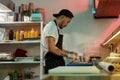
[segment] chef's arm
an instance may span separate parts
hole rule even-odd
[[[63,51],[56,46],[55,43],[55,38],[51,36],[47,36],[49,37],[46,37],[46,40],[48,51],[56,55],[61,56],[68,57],[69,56],[67,52]]]
[[[72,51],[70,51],[64,49],[61,51],[71,54],[75,53]]]

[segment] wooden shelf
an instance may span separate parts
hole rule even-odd
[[[113,32],[112,33],[110,36],[109,35],[107,39],[105,39],[105,40],[102,44],[102,46],[106,47],[110,47],[108,46],[113,45],[114,47],[118,45],[120,42],[120,27],[119,27]]]

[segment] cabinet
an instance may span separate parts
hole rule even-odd
[[[1,40],[0,43],[0,54],[4,52],[9,52],[13,54],[15,51],[15,50],[19,48],[27,51],[26,55],[29,56],[25,58],[31,57],[33,58],[37,56],[38,58],[38,60],[32,60],[34,61],[29,60],[31,61],[25,59],[21,61],[15,61],[16,58],[15,58],[12,60],[4,60],[0,61],[0,80],[4,80],[2,79],[6,77],[9,72],[14,73],[15,70],[20,70],[23,76],[25,75],[25,71],[28,70],[30,70],[34,73],[32,74],[34,77],[30,79],[25,78],[25,79],[23,77],[23,80],[40,80],[39,78],[42,78],[43,72],[43,66],[42,51],[40,43],[40,38],[38,39],[34,39],[36,40],[29,39],[21,41],[11,40]],[[0,28],[4,28],[5,30],[10,29],[8,30],[12,29],[13,31],[20,30],[31,30],[31,28],[35,28],[34,29],[39,31],[39,32],[41,36],[41,31],[43,26],[43,22],[41,21],[30,22],[32,21],[28,22],[4,22],[0,23]]]

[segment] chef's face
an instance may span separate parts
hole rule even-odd
[[[61,24],[59,25],[61,29],[65,27],[71,22],[72,18],[71,18],[64,16],[62,19]]]

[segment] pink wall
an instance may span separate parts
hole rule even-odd
[[[104,51],[104,54],[102,53],[101,52],[100,45],[112,32],[113,31],[120,25],[120,18],[116,18],[102,19],[94,19],[93,16],[92,11],[93,3],[92,1],[94,0],[48,0],[50,1],[46,0],[12,0],[17,4],[15,5],[20,5],[22,3],[34,2],[35,3],[35,7],[40,7],[45,8],[46,16],[46,23],[55,18],[51,15],[54,13],[58,13],[59,11],[60,10],[64,8],[71,10],[74,14],[75,17],[74,18],[70,24],[69,23],[68,27],[63,30],[64,35],[65,33],[64,40],[64,48],[70,50],[74,50],[81,54],[85,52],[86,52],[86,55],[90,55],[92,54],[99,55],[103,54],[101,55],[105,56],[103,55],[109,52]]]

